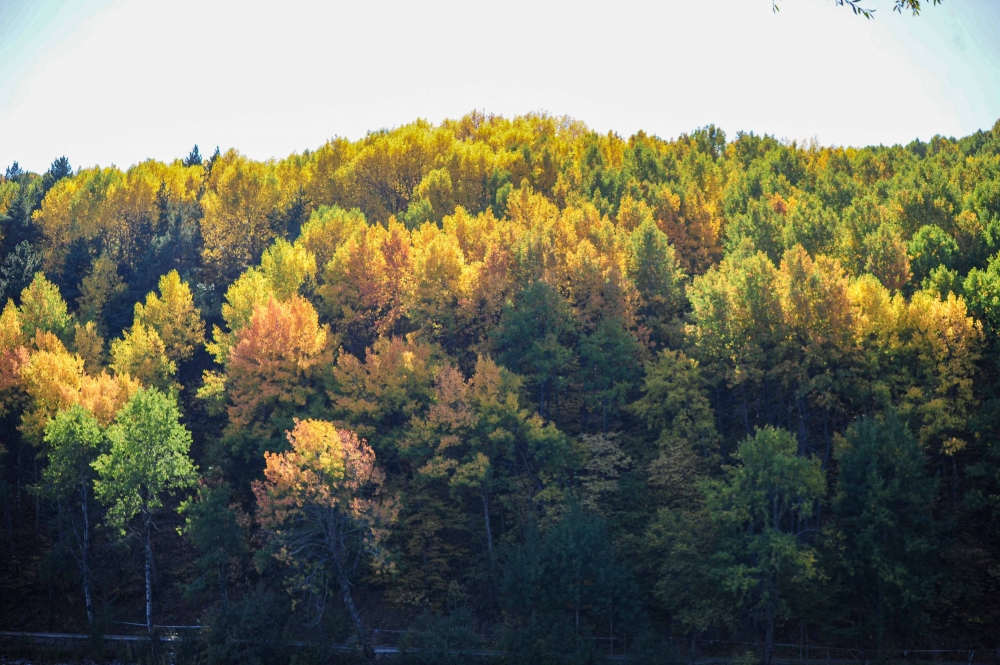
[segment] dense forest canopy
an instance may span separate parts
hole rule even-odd
[[[660,654],[705,639],[760,643],[758,656],[769,662],[776,643],[811,643],[888,655],[893,648],[997,648],[1000,620],[1000,124],[963,138],[864,148],[827,147],[705,127],[674,139],[595,133],[578,121],[541,115],[506,118],[475,113],[436,126],[422,121],[263,163],[231,151],[118,167],[73,168],[61,157],[41,176],[11,165],[1,181],[0,325],[2,593],[0,628],[104,631],[116,621],[203,624],[200,659],[227,663],[289,638],[370,643],[373,628],[455,635],[489,634],[521,662],[583,662],[612,650]],[[274,663],[289,654],[280,650],[252,656]]]

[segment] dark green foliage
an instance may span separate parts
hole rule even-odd
[[[600,659],[603,650],[597,637],[609,637],[627,630],[634,633],[644,619],[636,603],[638,591],[628,570],[616,561],[616,556],[602,520],[574,505],[563,518],[544,533],[539,533],[535,527],[529,527],[524,543],[512,550],[505,565],[501,593],[507,619],[507,645],[521,663],[585,663]]]
[[[182,160],[184,166],[202,165],[202,157],[199,150],[199,146],[195,145],[187,157]]]
[[[935,584],[935,524],[931,512],[937,481],[928,475],[926,456],[901,420],[891,412],[884,417],[861,419],[850,427],[836,449],[839,472],[832,507],[842,534],[841,564],[844,568],[844,602],[855,633],[854,637],[882,652],[886,633],[912,637],[925,629],[927,604]]]
[[[25,173],[20,167],[17,161],[14,161],[12,165],[6,168],[5,173],[5,179],[10,180],[16,180]]]
[[[228,605],[230,580],[235,568],[245,561],[249,553],[246,530],[249,521],[239,508],[238,504],[234,504],[230,487],[224,483],[213,487],[202,484],[197,499],[182,503],[180,510],[186,517],[186,524],[183,530],[184,534],[201,553],[196,564],[203,574],[191,583],[190,592],[196,593],[212,586],[216,590],[218,598],[224,608]]]
[[[72,174],[72,169],[68,160],[64,155],[54,160],[48,171],[42,176],[43,190],[47,191],[53,187],[58,181]]]
[[[620,320],[605,317],[598,324],[595,330],[581,336],[579,344],[580,377],[589,407],[588,423],[594,423],[585,429],[608,431],[610,419],[617,415],[619,407],[625,403],[640,371],[638,359],[639,347],[633,336],[629,334]]]
[[[288,636],[286,629],[290,616],[289,598],[284,594],[257,588],[245,597],[208,613],[203,619],[200,635],[200,662],[206,665],[227,665],[233,663],[246,663],[250,665],[267,665],[288,663],[294,653],[287,646]]]
[[[21,292],[32,281],[34,274],[41,269],[42,255],[25,239],[5,256],[0,264],[0,299],[17,298]]]
[[[680,341],[682,331],[678,322],[685,307],[683,288],[685,275],[677,262],[674,249],[669,243],[669,239],[650,218],[631,233],[627,271],[641,297],[637,313],[642,323],[648,328],[653,339],[658,346],[674,345]]]
[[[474,630],[474,616],[468,609],[458,608],[446,614],[437,614],[425,610],[416,618],[404,637],[401,647],[404,651],[402,662],[417,665],[456,665],[468,662],[480,652],[484,651],[486,646]]]
[[[506,309],[496,333],[495,344],[500,362],[509,369],[525,378],[527,393],[537,400],[539,414],[545,417],[557,409],[560,391],[565,390],[578,362],[572,348],[575,344],[576,332],[568,303],[554,288],[542,281],[537,281],[520,293],[513,306]]]
[[[725,479],[704,483],[706,512],[719,530],[718,546],[712,557],[712,575],[724,590],[741,598],[743,613],[760,623],[764,633],[764,663],[770,664],[778,622],[789,615],[789,598],[800,592],[818,574],[813,549],[801,536],[800,532],[813,513],[816,505],[825,493],[825,481],[818,459],[798,456],[798,443],[789,432],[768,427],[760,430],[740,444],[735,456],[738,464],[725,468]]]

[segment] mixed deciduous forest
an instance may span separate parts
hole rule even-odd
[[[1000,648],[1000,124],[970,136],[865,148],[827,147],[705,127],[674,139],[596,133],[575,120],[540,115],[506,118],[475,113],[436,126],[422,121],[263,163],[231,151],[131,166],[74,169],[63,156],[41,175],[9,167],[1,181],[0,429],[0,629],[114,632],[117,621],[155,626],[200,624],[200,662],[282,662],[282,639],[324,640],[370,648],[375,629],[457,640],[487,634],[518,662],[587,662],[609,653],[682,653],[699,640],[753,642],[766,663],[780,642],[861,649],[874,659],[895,649]]]

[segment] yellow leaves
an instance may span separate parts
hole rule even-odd
[[[342,204],[349,198],[348,175],[345,168],[352,160],[356,153],[356,146],[345,139],[335,139],[328,142],[313,153],[312,158],[304,167],[306,184],[305,183],[307,197],[316,205],[320,206]]]
[[[617,217],[618,225],[623,229],[630,232],[634,230],[647,221],[653,221],[653,212],[645,202],[641,201],[637,201],[629,195],[625,195],[621,200]]]
[[[856,338],[860,341],[869,340],[894,353],[915,353],[927,369],[942,370],[968,376],[970,381],[983,339],[982,326],[968,315],[965,301],[951,293],[944,299],[933,293],[918,291],[908,300],[900,294],[893,295],[869,274],[851,282],[849,294],[854,313]]]
[[[415,188],[406,213],[407,222],[411,227],[424,222],[437,222],[460,206],[470,210],[482,210],[490,204],[486,183],[501,160],[489,146],[479,142],[456,141],[454,135],[447,130],[438,129],[427,132],[427,136],[430,140],[434,168],[429,169]]]
[[[299,237],[295,244],[303,247],[315,256],[316,265],[321,268],[325,267],[341,245],[352,235],[366,226],[365,216],[357,209],[346,211],[338,207],[323,206],[314,212],[303,226]]]
[[[427,123],[419,121],[390,132],[371,133],[364,139],[352,164],[352,170],[358,188],[356,194],[359,205],[368,219],[382,221],[406,211],[413,192],[431,166],[436,152],[435,139],[448,137],[435,137]]]
[[[397,517],[399,510],[397,498],[383,496],[384,473],[375,466],[375,453],[367,443],[351,431],[335,429],[331,423],[312,420],[296,421],[294,429],[287,436],[292,449],[281,454],[265,453],[264,482],[253,482],[261,527],[277,539],[279,546],[275,556],[295,566],[303,567],[328,562],[331,556],[349,556],[345,541],[352,540],[361,546],[362,552],[373,556],[376,571],[392,568],[380,555],[380,544],[389,534],[388,527]],[[303,548],[302,543],[312,543]]]
[[[273,246],[264,252],[261,262],[261,269],[268,280],[275,297],[279,300],[286,300],[297,293],[302,284],[315,277],[317,268],[315,256],[301,244],[293,245],[283,239],[278,239]]]
[[[81,295],[77,301],[81,316],[86,319],[94,320],[101,317],[105,306],[112,300],[126,291],[127,286],[118,274],[116,263],[106,256],[102,255],[93,262],[90,273],[81,281],[80,289]]]
[[[727,378],[733,385],[751,379],[759,379],[774,360],[772,353],[786,337],[782,304],[778,291],[779,272],[763,252],[741,253],[727,256],[718,266],[695,278],[688,292],[692,304],[694,324],[688,327],[688,333],[706,364],[722,362],[726,365]]]
[[[408,212],[416,212],[420,219],[415,219],[407,215],[408,220],[412,226],[413,222],[436,222],[448,212],[454,210],[455,204],[452,180],[448,169],[438,168],[428,172],[414,191],[418,204],[422,204],[420,210],[414,211],[414,201],[409,204]]]
[[[440,328],[454,334],[459,301],[467,298],[477,271],[466,265],[464,256],[457,238],[440,230],[437,226],[427,224],[412,234],[412,274],[409,288],[405,294],[404,307],[418,325],[428,327],[432,335]]]
[[[266,303],[273,295],[273,291],[270,281],[260,269],[250,269],[228,288],[226,295],[226,302],[222,307],[222,315],[230,331],[237,332],[248,324],[256,307],[261,304]]]
[[[398,394],[408,392],[408,386],[430,385],[436,369],[432,356],[431,346],[412,339],[394,338],[379,338],[367,352],[364,362],[349,354],[341,354],[334,372],[343,394],[353,394],[377,400],[381,395]]]
[[[973,351],[969,346],[982,340],[981,325],[968,316],[965,301],[951,292],[944,300],[935,294],[924,291],[917,291],[910,300],[910,315],[913,325],[925,336],[935,350],[935,355],[946,354],[967,354]]]
[[[281,194],[277,176],[271,164],[252,161],[231,149],[215,160],[209,180],[209,188],[201,199],[204,214],[201,225],[204,242],[204,259],[209,266],[223,272],[239,266],[249,265],[275,237],[275,231],[271,226],[270,218],[279,205]]]
[[[319,291],[330,316],[341,320],[339,326],[354,333],[357,339],[369,340],[379,335],[391,333],[404,315],[403,298],[407,290],[411,267],[410,234],[400,223],[390,219],[388,227],[373,225],[359,231],[343,243],[325,269],[324,284]]]
[[[722,217],[719,211],[718,192],[707,191],[693,182],[688,182],[679,193],[673,190],[673,185],[665,183],[655,187],[648,197],[657,223],[678,252],[678,257],[686,272],[697,274],[703,273],[722,256]]]
[[[17,197],[20,190],[20,185],[15,181],[9,181],[0,179],[0,216],[5,215],[14,201]]]
[[[608,260],[614,262],[620,260],[615,251],[620,238],[615,225],[606,215],[602,215],[594,205],[587,201],[578,206],[568,206],[563,209],[552,230],[557,254],[570,251],[583,240],[588,240],[599,250],[608,254]]]
[[[920,423],[917,433],[923,446],[941,446],[942,453],[955,454],[964,444],[958,435],[966,429],[966,422],[976,402],[973,390],[973,381],[984,338],[981,325],[968,315],[965,301],[951,293],[944,299],[933,293],[918,291],[908,300],[901,294],[892,295],[871,275],[854,280],[849,290],[855,318],[855,337],[866,350],[869,367],[883,376],[878,378],[895,386],[904,411],[912,411]]]
[[[949,437],[942,445],[942,452],[948,456],[953,456],[962,451],[967,445],[964,440],[954,437]]]
[[[787,213],[793,202],[788,201],[779,193],[773,193],[768,197],[768,201],[775,213],[783,215]]]
[[[113,340],[111,348],[111,366],[116,376],[130,375],[148,386],[153,386],[168,392],[173,385],[172,379],[176,371],[176,364],[167,357],[165,345],[155,329],[137,322],[130,330],[125,332],[124,338]]]
[[[141,382],[127,374],[112,376],[105,371],[92,375],[84,374],[81,378],[78,403],[94,415],[100,424],[105,427],[111,424],[120,409],[142,386]]]
[[[208,370],[203,371],[203,383],[195,395],[206,403],[206,409],[210,415],[219,415],[225,411],[226,388],[226,376],[221,373]]]
[[[311,367],[326,347],[327,328],[319,325],[317,312],[308,301],[295,295],[284,303],[271,298],[266,305],[257,307],[248,327],[240,331],[234,351],[239,358],[259,357],[258,351],[281,356],[303,369]]]
[[[102,205],[100,219],[100,232],[107,252],[117,261],[133,267],[139,259],[139,250],[143,232],[156,220],[159,214],[158,196],[161,182],[154,166],[156,162],[145,162],[132,168],[108,186],[106,202]]]
[[[274,296],[270,281],[261,270],[252,268],[246,272],[228,288],[222,308],[222,315],[230,332],[224,332],[217,325],[213,329],[213,342],[206,344],[207,350],[215,356],[217,362],[225,365],[235,341],[235,335],[249,324],[254,312],[257,307],[266,303]]]
[[[294,430],[288,433],[288,438],[293,450],[287,454],[287,460],[302,469],[315,472],[320,482],[335,482],[343,478],[345,469],[345,452],[342,445],[341,434],[333,424],[327,421],[309,419],[307,420],[296,420]],[[345,430],[344,435],[350,435]]]
[[[341,353],[333,370],[334,388],[329,394],[337,411],[363,435],[373,437],[381,435],[379,424],[384,421],[397,422],[401,419],[408,419],[419,413],[425,404],[430,401],[433,381],[440,367],[433,355],[432,347],[411,337],[405,338],[378,338],[367,351],[363,360],[345,352]]]
[[[885,339],[889,335],[894,333],[895,313],[891,294],[874,275],[867,274],[851,281],[848,291],[849,297],[852,304],[855,335],[859,342],[872,337]]]
[[[924,365],[938,377],[935,393],[959,399],[971,406],[973,400],[972,383],[983,340],[982,326],[967,315],[965,301],[951,293],[943,300],[933,294],[921,291],[914,294],[906,311],[906,322],[910,330],[910,345]]]
[[[540,419],[531,416],[518,405],[519,380],[488,359],[480,356],[473,376],[467,381],[455,367],[446,365],[439,370],[434,382],[434,398],[425,415],[413,418],[414,432],[405,443],[407,458],[419,463],[418,472],[425,480],[438,479],[446,481],[452,491],[470,489],[489,492],[489,487],[505,470],[505,464],[515,456],[515,446],[543,433]]]
[[[97,330],[96,325],[92,320],[83,325],[77,323],[74,327],[74,337],[73,346],[76,352],[84,361],[85,370],[92,375],[99,372],[102,364],[104,340]]]
[[[41,209],[33,215],[42,232],[46,270],[60,270],[74,241],[89,241],[99,238],[105,251],[114,263],[123,263],[134,268],[140,256],[140,246],[150,225],[158,219],[161,203],[194,202],[201,187],[204,169],[200,166],[185,167],[178,162],[169,166],[150,160],[134,165],[125,173],[114,167],[85,169],[56,183],[43,200]]]
[[[39,210],[33,213],[33,219],[40,229],[44,238],[44,266],[48,271],[62,267],[71,241],[81,238],[93,238],[99,231],[98,215],[111,180],[120,176],[120,172],[115,169],[95,169],[82,170],[73,177],[64,178],[57,182],[46,195]]]
[[[228,289],[222,307],[222,315],[228,327],[228,333],[217,327],[213,327],[213,342],[206,344],[207,350],[215,356],[217,362],[225,364],[236,341],[236,335],[249,324],[256,310],[273,299],[283,302],[295,296],[305,280],[314,277],[316,269],[315,258],[307,249],[300,245],[292,245],[280,239],[264,254],[261,268],[252,268],[242,274]]]
[[[529,187],[521,187],[513,192],[507,202],[507,218],[512,223],[527,228],[544,228],[552,226],[558,218],[560,213],[558,207],[543,195],[533,193]]]
[[[154,177],[160,181],[163,191],[170,201],[190,203],[196,201],[205,177],[205,167],[200,164],[185,166],[178,160],[168,166],[150,159],[135,167],[147,170]]]
[[[167,357],[175,363],[183,362],[192,356],[196,347],[204,342],[204,324],[201,319],[199,310],[194,307],[193,300],[188,283],[181,281],[176,269],[160,278],[159,285],[160,295],[153,293],[147,295],[145,304],[135,303],[135,324],[154,329],[162,341]]]
[[[463,207],[457,207],[453,214],[444,217],[441,226],[442,230],[456,238],[467,262],[483,261],[490,249],[499,242],[510,248],[519,231],[507,220],[500,222],[489,209],[478,215],[470,215]]]
[[[285,521],[291,512],[306,506],[340,509],[354,519],[362,518],[376,508],[376,500],[368,500],[355,496],[360,488],[370,484],[378,490],[384,481],[384,475],[375,465],[375,454],[365,441],[349,430],[339,430],[331,423],[319,420],[296,420],[294,429],[286,434],[292,449],[283,453],[265,453],[265,483],[254,485],[261,512],[262,521],[265,527],[275,527]]]
[[[299,203],[305,203],[303,198],[309,175],[305,167],[309,160],[308,155],[294,153],[274,164],[274,170],[278,183],[279,198],[277,206],[278,209],[286,209]]]
[[[9,298],[0,317],[0,354],[6,353],[11,350],[26,343],[27,337],[24,332],[19,310],[14,304]]]
[[[57,287],[48,280],[42,272],[38,272],[29,286],[22,291],[21,296],[20,317],[25,335],[29,338],[33,338],[37,330],[54,333],[58,336],[64,334],[70,322],[66,304],[62,298]]]
[[[78,402],[84,370],[84,362],[79,356],[68,353],[62,345],[50,334],[40,333],[38,342],[39,350],[33,352],[20,370],[21,386],[30,399],[32,405],[22,416],[22,432],[26,438],[37,445],[42,442],[45,425],[57,412]]]
[[[786,252],[780,267],[778,283],[787,325],[812,347],[829,345],[843,353],[848,351],[847,345],[852,338],[852,312],[848,291],[848,281],[844,271],[836,260],[820,255],[814,261],[800,244]]]

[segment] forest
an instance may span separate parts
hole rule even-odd
[[[0,630],[105,634],[199,625],[189,662],[304,663],[286,644],[346,644],[367,655],[389,635],[444,662],[458,648],[491,649],[516,663],[587,663],[625,652],[644,662],[683,661],[717,643],[745,662],[770,663],[784,644],[850,650],[862,661],[902,659],[902,650],[976,649],[1000,657],[1000,125],[968,136],[863,148],[827,147],[707,126],[672,139],[597,133],[575,119],[538,114],[507,118],[477,112],[436,125],[423,121],[263,162],[232,150],[162,162],[76,169],[62,156],[40,175],[11,164],[0,179]]]

